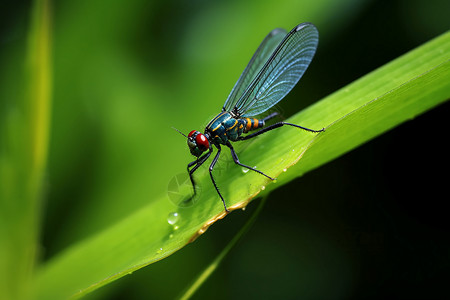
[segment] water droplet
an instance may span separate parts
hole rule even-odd
[[[285,168],[284,167],[283,172],[286,172],[287,170],[287,168]]]
[[[246,210],[246,209],[245,205],[244,207],[241,208],[243,212],[244,211]]]
[[[173,236],[175,235],[171,234],[169,236],[170,239],[174,237]]]
[[[176,224],[173,228],[173,230],[178,230],[179,228],[178,224],[177,226]]]
[[[253,169],[257,169],[257,166],[254,166]]]
[[[178,220],[179,218],[179,214],[176,212],[170,212],[168,216],[167,221],[170,225],[174,225]]]
[[[261,186],[261,190],[265,190],[266,187],[265,186]]]
[[[245,173],[246,173],[250,170],[246,168],[242,168],[242,172]]]
[[[164,249],[160,248],[157,250],[157,254],[163,253],[162,252],[162,250]]]

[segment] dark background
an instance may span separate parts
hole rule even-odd
[[[284,115],[290,115],[449,29],[449,1],[329,1],[320,9],[311,8],[311,2],[287,4],[285,11],[257,2],[164,1],[158,2],[134,1],[120,3],[116,1],[59,1],[54,4],[54,98],[47,201],[42,242],[45,261],[75,241],[80,240],[144,205],[148,199],[139,195],[166,192],[153,187],[166,184],[173,175],[184,171],[189,154],[170,127],[195,128],[218,111],[238,76],[265,34],[275,27],[290,29],[298,23],[308,21],[315,23],[321,35],[318,52],[301,83],[281,104]],[[450,279],[450,242],[447,204],[449,159],[447,147],[449,104],[446,103],[273,192],[253,228],[194,297],[200,299],[361,299],[393,297],[400,299],[450,298],[447,286]],[[111,299],[172,299],[218,254],[238,230],[256,207],[256,201],[244,212],[234,213],[214,225],[199,239],[168,258],[125,277],[91,294],[86,298]],[[9,1],[0,5],[0,38],[2,70],[2,89],[6,89],[16,73],[11,61],[19,61],[25,39],[31,5],[28,1]],[[110,196],[122,193],[131,199],[124,203]],[[131,170],[139,175],[128,180],[122,176]],[[150,182],[143,190],[128,192],[144,182]],[[174,157],[169,161],[161,159],[162,154]],[[134,99],[121,105],[121,99],[130,97]],[[156,179],[152,171],[163,170]]]

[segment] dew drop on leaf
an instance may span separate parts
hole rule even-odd
[[[172,212],[168,214],[167,222],[171,225],[172,225],[176,224],[179,218],[179,214],[176,212]]]

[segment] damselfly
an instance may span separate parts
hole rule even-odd
[[[267,121],[276,116],[276,112],[261,119],[251,118],[265,112],[285,97],[297,83],[308,67],[315,53],[318,43],[318,31],[312,23],[302,23],[294,28],[288,33],[282,29],[276,29],[270,32],[262,42],[239,78],[224,104],[221,112],[209,122],[205,129],[204,133],[194,130],[187,135],[187,142],[191,152],[197,159],[188,164],[187,168],[193,188],[195,197],[196,189],[193,174],[213,153],[213,145],[217,148],[217,152],[209,168],[210,177],[215,188],[224,205],[225,211],[229,211],[214,179],[212,172],[219,158],[222,144],[230,148],[232,157],[235,163],[243,167],[258,173],[272,180],[273,178],[258,170],[240,162],[231,142],[247,140],[284,125],[293,126],[310,132],[317,133],[325,129],[314,130],[286,122],[280,122],[264,127]],[[262,127],[254,133],[243,136],[241,135]]]

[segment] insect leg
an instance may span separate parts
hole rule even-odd
[[[258,170],[246,165],[241,163],[234,149],[229,141],[228,140],[227,145],[230,148],[233,159],[235,163],[241,166],[256,172],[267,177],[268,178],[272,180],[274,180],[275,179]]]
[[[279,122],[274,124],[273,124],[247,136],[239,137],[238,141],[246,140],[252,138],[269,131],[283,126],[283,125],[287,125],[299,128],[303,130],[315,133],[321,132],[325,130],[324,128],[323,128],[319,130],[315,130],[300,126],[295,124],[284,122]]]
[[[217,144],[216,146],[218,150],[218,151],[211,164],[209,168],[209,170],[210,176],[214,186],[222,201],[226,212],[230,212],[229,211],[227,208],[225,201],[220,192],[217,186],[212,173],[214,167],[220,155],[221,149],[220,145]]]
[[[193,174],[198,168],[200,166],[207,160],[212,153],[212,149],[210,149],[210,151],[202,156],[198,159],[188,164],[187,169],[187,170],[189,174],[190,180],[192,184],[195,197],[196,193],[195,183],[193,178]],[[191,167],[194,166],[191,170],[189,168]]]

